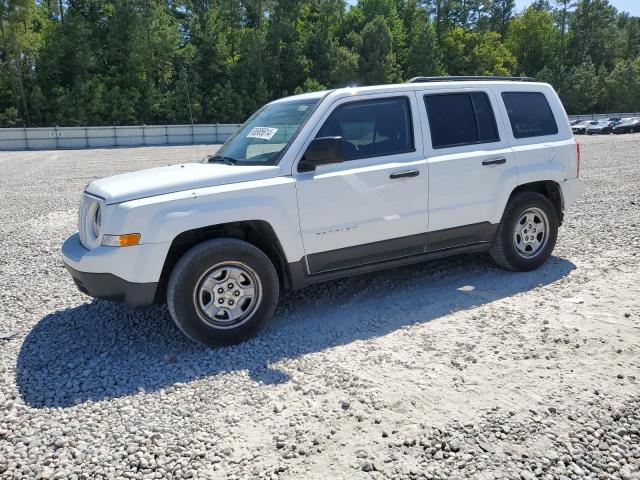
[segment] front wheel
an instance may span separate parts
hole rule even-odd
[[[167,304],[173,320],[183,333],[194,340],[207,345],[225,345],[237,343],[255,334],[262,324],[272,316],[277,304],[279,295],[279,280],[275,269],[269,258],[258,248],[246,242],[230,238],[223,238],[206,241],[192,248],[177,263],[170,277],[167,292]]]
[[[558,230],[558,215],[552,203],[544,196],[535,192],[522,192],[515,195],[507,205],[490,251],[491,256],[498,265],[511,270],[522,271],[529,271],[537,268],[544,264],[550,256],[555,246]]]

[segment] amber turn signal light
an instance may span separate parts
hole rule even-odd
[[[141,238],[141,233],[129,233],[131,234],[117,235],[103,235],[102,246],[124,247],[139,245]]]

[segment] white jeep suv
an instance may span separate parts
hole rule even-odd
[[[488,251],[500,266],[524,272],[541,266],[553,251],[565,209],[583,189],[579,176],[580,152],[561,102],[550,85],[526,79],[466,77],[424,78],[401,84],[339,89],[278,99],[258,110],[215,154],[198,162],[139,171],[91,182],[85,189],[79,215],[79,231],[62,245],[63,260],[80,290],[90,296],[123,302],[134,307],[165,301],[178,327],[191,338],[207,344],[235,343],[251,335],[274,313],[281,288],[298,289],[317,282],[460,253]]]

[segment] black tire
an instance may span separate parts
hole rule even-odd
[[[498,265],[509,270],[520,271],[528,271],[536,269],[545,263],[552,253],[556,243],[558,231],[558,214],[552,203],[544,196],[535,192],[520,192],[512,197],[506,207],[490,250],[491,256]],[[536,209],[540,210],[545,214],[548,225],[546,235],[539,251],[528,257],[520,253],[516,246],[515,233],[516,223],[527,210]]]
[[[271,318],[276,308],[279,296],[279,279],[273,264],[261,250],[246,242],[230,238],[221,238],[203,242],[185,253],[175,266],[169,279],[167,291],[167,305],[173,320],[183,333],[195,341],[208,345],[226,345],[238,343],[255,334],[267,319]],[[200,288],[211,275],[226,268],[240,272],[244,269],[252,275],[255,293],[255,302],[251,306],[251,311],[236,323],[228,319],[210,318],[201,307],[202,295],[207,295],[207,289]],[[234,301],[230,288],[229,297],[222,295],[220,300]],[[240,289],[236,285],[234,293],[239,295]],[[212,290],[211,303],[215,303],[213,295],[217,294]],[[246,284],[250,285],[249,278],[245,275]],[[220,280],[225,285],[228,280]],[[240,300],[235,307],[240,307]],[[245,300],[243,291],[241,299]]]

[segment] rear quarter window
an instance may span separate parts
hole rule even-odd
[[[526,138],[558,134],[558,128],[554,115],[544,94],[540,92],[503,92],[502,97],[508,114],[512,129],[515,138]]]

